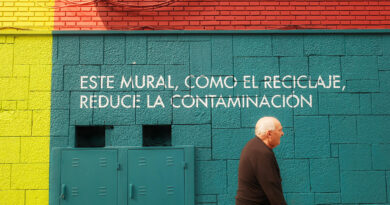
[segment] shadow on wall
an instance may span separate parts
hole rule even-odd
[[[141,30],[183,30],[189,23],[188,19],[189,11],[184,12],[184,7],[188,6],[189,3],[185,1],[167,0],[159,0],[155,1],[151,0],[142,1],[136,0],[78,0],[74,1],[62,0],[58,0],[55,7],[56,11],[56,17],[55,30]],[[199,11],[198,11],[192,15],[199,15]],[[209,10],[206,8],[202,8],[198,7],[198,9]]]
[[[101,19],[102,23],[107,30],[173,30],[184,29],[185,22],[182,22],[183,26],[180,26],[173,21],[184,20],[185,16],[168,16],[173,10],[183,9],[183,6],[188,6],[188,3],[184,2],[178,2],[175,0],[161,0],[155,1],[151,0],[147,1],[131,0],[101,0],[95,3],[97,14]]]
[[[290,1],[236,1],[226,0],[220,1],[200,0],[104,0],[56,0],[55,13],[55,30],[288,30],[311,29],[370,29],[389,28],[388,21],[377,21],[380,19],[384,20],[388,18],[387,14],[378,13],[377,9],[386,10],[384,3],[381,7],[365,6],[368,2],[359,3],[346,0],[349,5],[356,5],[356,7],[347,7],[339,2],[332,2],[327,4],[319,2],[317,6],[308,1],[300,2]],[[368,19],[365,21],[358,20],[363,17]]]

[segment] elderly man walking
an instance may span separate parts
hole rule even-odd
[[[256,137],[250,140],[245,146],[242,151],[239,164],[238,183],[238,188],[236,198],[236,205],[286,205],[282,190],[280,171],[274,154],[275,153],[271,150],[280,144],[280,138],[284,135],[282,126],[278,119],[271,117],[263,117],[256,122],[255,133]]]

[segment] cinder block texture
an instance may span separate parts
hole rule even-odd
[[[288,193],[289,192],[310,192],[310,185],[309,172],[310,174],[309,165],[309,161],[305,159],[287,159],[283,160],[278,160],[279,165],[281,172],[283,191]]]
[[[51,115],[50,131],[50,135],[53,136],[66,136],[68,135],[69,125],[69,110],[55,110]]]
[[[0,164],[0,190],[6,190],[10,189],[11,170],[11,165],[7,164]]]
[[[390,118],[389,116],[359,116],[357,119],[357,131],[358,135],[357,135],[359,144],[360,143],[390,143],[390,138],[388,134],[390,130],[390,125],[389,127],[387,123]],[[366,129],[369,127],[371,129]]]
[[[341,173],[341,198],[342,203],[386,203],[386,185],[385,172],[379,171],[346,171]]]
[[[353,143],[357,141],[357,126],[356,117],[350,116],[332,116],[329,118],[330,126],[330,141],[333,143]]]
[[[340,57],[338,56],[310,56],[309,59],[309,73],[312,78],[317,79],[318,76],[321,76],[322,78],[326,78],[330,75],[341,75],[340,61]]]
[[[132,125],[130,126],[115,126],[115,128],[106,130],[106,137],[110,139],[111,146],[141,146],[142,144],[142,126],[140,125]]]
[[[195,200],[195,202],[200,203],[216,203],[217,201],[217,196],[215,195],[198,195]]]
[[[195,159],[198,160],[211,160],[211,148],[195,148]]]
[[[296,116],[294,122],[295,128],[294,126],[295,132],[295,157],[300,158],[323,157],[330,157],[329,131],[329,124],[328,117],[304,116],[306,117],[300,116]]]
[[[241,57],[239,56],[234,59],[234,74],[237,79],[241,79],[242,80],[244,75],[250,75],[254,76],[258,79],[260,79],[265,78],[262,76],[269,75],[277,75],[279,72],[279,65],[278,58],[276,57]]]
[[[227,179],[226,168],[226,161],[220,160],[215,161],[197,161],[196,163],[195,180],[196,194],[219,194],[226,193],[226,183]]]
[[[173,109],[173,124],[203,124],[210,123],[211,121],[211,109],[209,108],[205,108],[201,107],[197,109]],[[179,105],[180,101],[184,99],[185,98],[176,98],[172,100]]]
[[[372,165],[371,148],[371,146],[367,144],[341,144],[340,146],[339,144],[339,149],[340,169],[343,170],[370,170]]]
[[[291,204],[292,205],[309,204],[314,204],[314,194],[312,193],[291,193],[287,194],[286,200],[289,205]]]
[[[373,169],[378,170],[390,170],[390,160],[388,160],[387,156],[390,156],[390,145],[388,144],[373,144],[372,147],[372,156],[373,162],[372,160],[373,165]]]
[[[235,204],[235,196],[230,194],[222,194],[218,195],[218,204]]]
[[[24,137],[22,138],[21,139],[21,162],[24,163],[48,163],[49,161],[49,137]]]
[[[100,66],[92,65],[84,65],[86,63],[82,63],[83,65],[68,65],[70,66],[65,65],[64,68],[64,76],[58,76],[59,79],[60,77],[64,78],[64,90],[68,91],[79,90],[79,91],[83,90],[100,90],[100,86],[96,84],[91,83],[81,83],[83,78],[81,77],[86,75],[86,79],[82,81],[84,82],[88,80],[90,76],[99,76],[101,71]],[[93,86],[91,89],[90,86]],[[97,87],[95,89],[93,87]]]
[[[290,159],[294,158],[295,154],[295,144],[294,146],[295,137],[293,128],[283,128],[284,135],[283,136],[281,139],[281,141],[280,145],[273,149],[274,152],[277,159]]]
[[[136,124],[172,124],[173,119],[172,118],[172,107],[169,103],[172,98],[172,94],[168,91],[152,92],[148,92],[139,92],[141,99],[140,108],[136,108]],[[133,109],[129,109],[125,111],[127,112],[131,111]],[[155,104],[163,101],[163,104]],[[125,120],[127,116],[123,116]],[[115,122],[111,124],[119,124]]]
[[[268,115],[274,116],[280,120],[284,127],[292,127],[293,125],[293,109],[289,108],[273,109],[266,107],[261,109],[253,107],[249,108],[241,108],[241,126],[244,127],[249,128],[253,128],[255,125],[258,119],[262,116],[270,116]]]
[[[359,113],[362,114],[372,114],[372,94],[368,93],[360,93],[359,99],[360,103]]]
[[[1,190],[0,193],[0,201],[5,202],[2,204],[9,205],[24,205],[25,203],[25,191],[23,190]]]
[[[25,36],[15,37],[14,50],[14,63],[19,64],[42,65],[50,65],[52,61],[52,37],[48,35],[44,35],[40,36],[30,35],[32,36]]]
[[[197,147],[211,147],[211,129],[210,125],[174,125],[172,128],[172,144],[175,145],[193,145]]]
[[[77,64],[79,63],[80,55],[80,45],[79,36],[75,36],[67,35],[65,36],[58,36],[54,41],[55,43],[56,41],[58,45],[56,49],[57,50],[57,54],[58,55],[54,54],[55,63],[58,64]]]
[[[204,41],[200,42],[190,43],[189,47],[190,47],[189,55],[190,73],[197,76],[200,75],[208,75],[212,74],[211,65],[211,56],[212,58],[211,51],[211,43],[206,41]]]
[[[125,62],[125,45],[126,47],[125,40],[125,36],[121,35],[119,36],[105,36],[104,39],[104,64],[124,64]]]
[[[322,114],[358,114],[359,112],[359,96],[358,94],[346,93],[319,93],[319,113]]]
[[[4,111],[0,113],[0,120],[2,125],[5,125],[0,127],[0,136],[27,136],[31,135],[31,130],[32,112],[30,111]]]
[[[30,68],[31,72],[32,71],[30,75],[30,81],[29,90],[36,91],[50,91],[51,89],[51,83],[47,81],[49,80],[47,79],[51,79],[51,74],[52,66],[50,65],[31,65]]]
[[[147,49],[146,44],[148,39],[144,36],[134,35],[129,35],[131,36],[126,36],[126,63],[129,64],[144,64],[146,63]]]
[[[50,92],[38,91],[33,91],[35,92],[30,92],[28,102],[29,100],[29,109],[38,110],[40,110],[47,109],[48,105],[48,102],[50,102]]]
[[[390,62],[387,60],[389,55],[390,55],[390,54],[385,55],[387,56],[379,56],[378,59],[378,69],[381,71],[386,71],[390,70]],[[390,42],[389,40],[388,42]]]
[[[90,100],[91,96],[95,96],[93,92],[71,92],[70,101],[70,115],[69,120],[70,118],[70,125],[91,125],[93,120],[93,109],[96,109],[94,108],[89,108],[91,107],[88,103],[88,108],[84,107],[84,109],[80,109],[81,99],[80,101],[81,96],[84,96]],[[56,111],[52,111],[53,114]]]
[[[378,92],[379,90],[379,81],[377,80],[347,80],[346,85],[347,88],[346,91],[351,92],[357,93],[362,92]]]
[[[281,57],[280,60],[280,75],[283,76],[290,75],[292,70],[294,71],[295,75],[299,76],[300,75],[308,75],[308,65],[309,59],[306,57]]]
[[[32,136],[47,136],[48,138],[50,131],[50,124],[47,122],[50,122],[50,110],[37,110],[33,111],[33,119],[32,132]],[[48,99],[47,98],[43,98],[42,103],[46,103],[43,101]]]
[[[331,56],[344,55],[345,53],[344,35],[307,35],[304,37],[305,53],[307,55],[312,55]]]
[[[318,204],[336,204],[340,203],[341,199],[339,198],[341,198],[339,193],[316,193],[315,196],[315,203]]]
[[[215,75],[228,75],[233,74],[233,51],[234,49],[232,45],[233,43],[232,38],[233,37],[229,35],[221,37],[222,36],[216,36],[212,38],[212,74]]]
[[[188,63],[189,60],[188,43],[184,42],[180,42],[158,41],[153,41],[153,39],[151,39],[148,43],[147,49],[148,57],[148,63],[151,64],[184,64]],[[171,49],[174,48],[176,49]]]
[[[15,163],[19,162],[20,152],[20,138],[16,137],[1,137],[0,140],[1,144],[0,145],[0,162],[3,163]]]
[[[375,56],[346,56],[341,59],[342,61],[342,74],[344,78],[348,80],[351,79],[377,79],[378,77],[378,72],[377,57]]]
[[[269,35],[258,36],[252,35],[241,35],[237,36],[233,36],[233,47],[234,55],[237,56],[272,56],[272,47],[271,36]]]
[[[390,97],[388,93],[373,93],[372,96],[372,110],[373,114],[388,114],[390,113],[389,109]]]
[[[386,79],[389,79],[390,77],[390,72],[388,71],[381,71],[380,70],[379,75],[380,92],[383,92],[388,93],[390,90],[390,82]]]
[[[212,110],[212,127],[215,128],[239,128],[241,127],[240,116],[240,109],[238,108],[234,108],[226,109],[222,107],[221,108],[217,108]]]
[[[0,100],[1,104],[0,111],[0,204],[43,204],[47,204],[49,166],[50,116],[50,101],[52,61],[52,37],[48,35],[0,35],[0,70]],[[1,1],[1,9],[12,8],[10,4],[14,5],[16,9],[29,8],[33,10],[39,8],[32,5],[28,6],[28,2],[7,2],[5,6]],[[40,203],[30,197],[26,197],[26,191],[31,189],[40,189],[33,198],[47,198]],[[42,8],[39,15],[44,15],[46,9]],[[17,26],[24,26],[22,18]],[[4,23],[1,14],[0,16],[0,24]],[[47,25],[46,29],[51,26]]]
[[[48,204],[48,200],[49,194],[47,190],[27,190],[26,193],[26,205],[38,205],[36,204],[46,205]]]
[[[114,129],[106,130],[106,144],[111,147],[142,146],[142,125],[172,125],[172,146],[191,145],[195,146],[195,187],[197,204],[214,204],[233,205],[237,187],[238,167],[241,151],[247,142],[254,137],[254,126],[261,116],[275,116],[281,121],[285,135],[281,139],[281,144],[273,150],[279,163],[284,193],[289,204],[387,204],[389,173],[390,166],[387,159],[390,141],[388,119],[390,102],[387,79],[389,67],[387,58],[390,54],[385,42],[387,34],[374,35],[368,34],[230,34],[215,34],[91,35],[70,36],[56,35],[54,41],[51,92],[37,73],[30,75],[33,70],[39,71],[45,76],[49,75],[48,67],[36,60],[30,59],[31,64],[6,67],[0,74],[0,88],[7,90],[7,94],[0,93],[0,123],[6,125],[1,127],[0,139],[7,142],[8,152],[0,152],[0,169],[5,171],[0,176],[0,187],[27,189],[24,193],[27,203],[46,200],[42,195],[46,189],[42,182],[33,177],[23,182],[16,177],[38,175],[16,169],[30,163],[44,164],[48,155],[34,148],[40,144],[50,144],[46,137],[50,127],[51,147],[66,147],[75,144],[74,130],[76,125],[113,125]],[[230,108],[218,107],[204,106],[183,107],[183,103],[188,105],[192,99],[188,95],[198,96],[213,95],[214,100],[219,97],[242,96],[258,97],[280,95],[288,96],[293,93],[297,95],[312,96],[312,107],[238,107]],[[117,88],[120,84],[116,81],[115,88],[80,89],[81,75],[105,75],[124,76],[145,75],[171,77],[172,83],[178,88]],[[307,84],[310,76],[312,85],[321,76],[324,81],[328,81],[330,75],[340,75],[340,88],[265,88],[264,75],[295,76],[307,75],[307,79],[301,84]],[[141,95],[141,108],[80,108],[80,96],[119,95]],[[237,86],[232,89],[208,88],[189,88],[197,82],[192,79],[185,85],[185,79],[188,75],[213,77],[230,76],[237,78]],[[254,76],[258,88],[243,88],[243,75]],[[145,108],[148,95],[152,105],[159,96],[166,107]],[[51,98],[50,119],[44,102]],[[17,126],[9,121],[23,118],[31,123],[19,120]],[[10,84],[21,91],[16,93],[6,86]],[[44,123],[51,119],[51,127]],[[296,4],[307,4],[304,2],[289,2]],[[13,63],[5,56],[4,61]],[[291,80],[285,84],[294,85]],[[38,186],[42,192],[35,192]],[[19,107],[24,109],[11,112]],[[31,58],[30,54],[22,55]],[[279,5],[283,2],[273,2]]]
[[[274,35],[272,36],[273,54],[275,56],[302,56],[303,54],[303,36],[301,35]]]
[[[231,195],[235,196],[236,192],[237,194],[238,180],[238,172],[239,160],[228,160],[227,163],[227,169],[228,185],[227,183],[228,188],[227,192]]]
[[[23,100],[27,100],[28,98],[28,78],[2,78],[0,82],[0,88],[1,86],[3,92],[2,93],[1,92],[0,99],[5,100],[14,100],[14,101],[18,100],[22,101]]]
[[[103,64],[103,37],[101,36],[81,36],[80,39],[80,63],[83,64]]]
[[[49,181],[49,166],[46,162],[45,164],[17,164],[13,165],[11,173],[11,189],[39,189],[46,190],[48,189]]]
[[[255,137],[253,129],[243,129],[213,129],[212,142],[212,157],[215,159],[239,159],[242,149],[245,145],[251,138]]]
[[[377,35],[350,35],[345,38],[346,54],[349,55],[382,55],[382,40],[381,36]]]
[[[109,93],[105,92],[96,92],[96,96],[106,96],[108,100],[109,105],[105,108],[101,108],[93,109],[93,124],[100,125],[98,124],[113,125],[111,124],[120,125],[126,125],[135,124],[136,119],[135,118],[136,113],[135,109],[126,109],[119,106],[124,98],[124,96],[128,95],[132,96],[136,93],[130,92],[113,92]],[[126,97],[127,103],[129,103],[130,99]],[[141,117],[143,115],[140,115],[140,119]]]
[[[310,172],[311,190],[314,192],[339,192],[340,190],[339,173],[339,163],[337,159],[314,159],[310,160]]]

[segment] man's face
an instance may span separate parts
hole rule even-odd
[[[283,135],[284,135],[283,128],[280,122],[276,121],[275,124],[275,130],[270,131],[269,143],[272,148],[274,148],[280,144],[280,140]]]

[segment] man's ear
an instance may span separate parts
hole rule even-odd
[[[267,130],[267,138],[269,138],[270,134],[271,131],[269,130]]]

